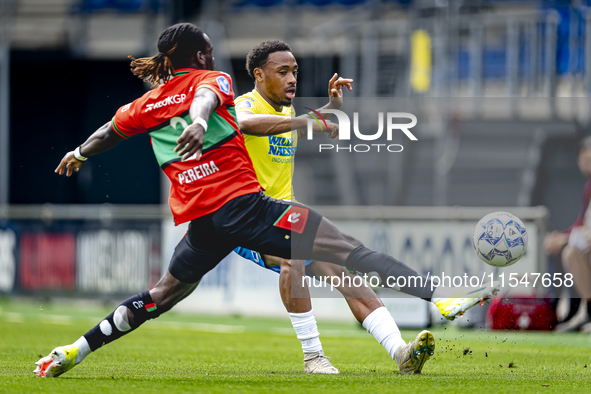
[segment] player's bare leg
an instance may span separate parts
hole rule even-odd
[[[315,261],[328,261],[362,273],[375,272],[380,276],[382,284],[388,286],[387,278],[409,277],[421,277],[418,273],[399,261],[388,255],[373,251],[363,246],[361,242],[352,237],[341,232],[327,218],[322,218],[317,231],[312,252],[312,256]],[[430,299],[433,291],[426,281],[416,281],[406,280],[408,285],[400,288],[402,292],[424,299]]]
[[[422,332],[412,341],[406,344],[397,325],[390,313],[384,306],[383,302],[371,288],[364,283],[360,286],[353,285],[356,275],[350,272],[344,267],[329,263],[316,261],[306,267],[306,272],[317,277],[336,277],[341,278],[336,287],[346,300],[353,314],[362,325],[385,349],[393,360],[397,363],[401,374],[420,373],[425,363],[433,353],[435,348],[435,342],[432,334],[426,330]]]
[[[382,302],[375,292],[369,287],[364,285],[360,286],[347,286],[342,283],[338,283],[335,287],[344,297],[356,319],[361,323],[376,309],[384,306]],[[325,262],[315,261],[306,266],[306,273],[312,276],[319,277],[335,277],[342,278],[343,276],[350,278],[352,283],[356,275],[350,272],[344,267],[334,264]]]
[[[403,277],[405,286],[398,286],[403,293],[433,302],[447,319],[452,320],[461,315],[470,308],[489,299],[499,291],[498,283],[477,289],[457,289],[458,294],[446,295],[441,288],[435,288],[428,279],[423,277],[408,266],[388,255],[370,250],[364,246],[356,239],[340,232],[328,219],[322,218],[315,237],[312,253],[312,259],[320,261],[328,261],[364,273],[375,272],[379,275],[384,286],[391,287]]]
[[[309,289],[306,282],[297,279],[305,275],[304,261],[293,261],[289,260],[271,256],[264,256],[265,263],[270,266],[276,265],[280,266],[280,274],[279,283],[281,298],[288,313],[304,313],[312,310]]]
[[[172,276],[168,270],[153,289],[132,297],[125,301],[96,326],[71,345],[57,347],[47,356],[42,358],[36,363],[37,367],[34,372],[40,377],[56,377],[68,371],[81,362],[88,354],[134,330],[146,321],[152,319],[169,310],[180,301],[189,295],[196,287],[198,283],[189,284],[181,282]]]
[[[264,255],[263,258],[267,266],[280,266],[280,281],[279,279],[281,297],[298,338],[301,342],[304,355],[304,372],[308,373],[331,374],[338,374],[339,372],[330,362],[324,354],[319,337],[319,333],[312,309],[309,290],[306,283],[300,279],[305,275],[305,262],[301,260],[288,260],[277,257]]]

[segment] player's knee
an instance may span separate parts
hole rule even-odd
[[[311,270],[313,271],[315,275],[320,276],[325,276],[329,277],[336,276],[340,277],[342,273],[348,273],[344,267],[335,264],[323,262],[315,262],[310,265]]]
[[[335,266],[335,268],[331,269],[331,275],[340,278],[339,285],[335,287],[341,292],[347,293],[343,295],[349,294],[351,289],[355,287],[353,284],[356,283],[355,279],[356,275],[348,271],[345,267],[339,266]]]
[[[285,275],[291,275],[292,271],[292,266],[290,261],[286,260],[283,260],[280,265],[279,263],[281,275],[282,274]]]
[[[344,252],[348,254],[352,252],[357,248],[363,244],[355,238],[346,234],[342,233],[340,233],[337,242],[335,246],[336,246]]]
[[[193,291],[199,282],[191,283],[185,283],[174,277],[171,272],[166,272],[164,276],[159,281],[154,288],[149,291],[150,296],[158,310],[158,315],[159,315],[169,310],[180,301]]]
[[[305,260],[286,260],[281,267],[281,273],[287,273],[291,276],[296,277],[305,276],[307,268]]]
[[[287,270],[291,269],[291,261],[280,257],[274,256],[264,255],[263,258],[266,265],[266,266],[270,267],[277,266],[281,267],[282,270],[287,268]]]
[[[282,259],[282,260],[279,265],[280,265],[281,269],[289,270],[293,270],[294,266],[294,265],[301,264],[301,261],[297,261]]]
[[[359,246],[363,244],[360,241],[353,237],[349,235],[342,233],[341,234],[341,235],[345,241],[349,244],[354,248],[358,247]]]

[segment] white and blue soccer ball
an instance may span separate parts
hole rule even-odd
[[[477,224],[474,230],[473,239],[473,244],[477,254],[484,262],[492,266],[501,267],[506,267],[515,264],[526,252],[528,240],[528,236],[527,231],[523,223],[519,218],[512,214],[507,212],[498,211],[489,214],[483,217]]]

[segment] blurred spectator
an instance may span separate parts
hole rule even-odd
[[[586,331],[591,329],[591,310],[591,254],[591,210],[589,206],[591,198],[591,137],[587,137],[581,141],[579,152],[578,165],[581,172],[587,179],[584,189],[581,211],[575,223],[568,229],[562,232],[553,232],[547,235],[544,241],[544,247],[548,255],[553,256],[561,254],[563,264],[566,271],[572,273],[574,278],[574,286],[581,298],[581,304],[575,315],[571,309],[570,319],[557,326],[556,331],[571,331],[579,329]]]

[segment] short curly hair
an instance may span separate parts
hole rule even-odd
[[[246,58],[246,69],[249,75],[254,79],[254,69],[263,67],[267,62],[269,54],[276,52],[287,51],[291,52],[290,46],[286,43],[282,41],[278,40],[267,40],[262,42],[253,48],[248,54]]]

